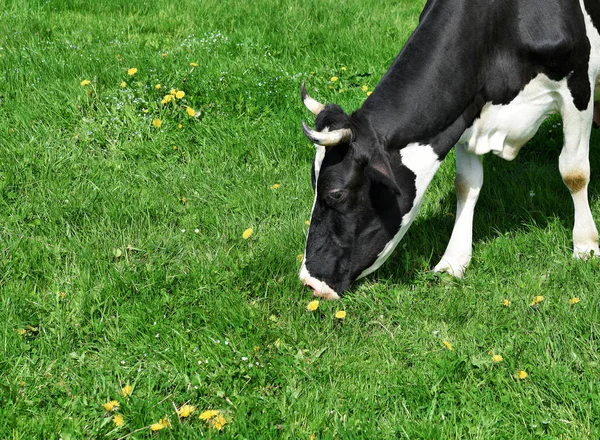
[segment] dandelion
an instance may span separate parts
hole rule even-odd
[[[194,67],[198,67],[198,64],[194,62],[192,62],[191,61],[190,66]]]
[[[452,351],[453,349],[452,345],[447,341],[445,340],[442,342],[445,347],[449,350]]]
[[[532,306],[536,305],[540,303],[544,300],[544,297],[540,295],[534,297],[531,303]]]
[[[260,349],[260,347],[258,346],[254,346],[253,349],[254,352],[258,352]]]
[[[162,123],[161,119],[153,119],[152,121],[152,125],[157,128],[160,128],[162,124]]]
[[[177,410],[177,414],[180,418],[184,418],[189,417],[191,413],[195,411],[196,407],[188,404],[185,404]]]
[[[131,76],[135,75],[138,71],[138,69],[136,68],[129,68],[127,73],[128,73],[129,76]]]
[[[177,91],[175,95],[177,99],[181,99],[185,96],[185,92],[180,90],[181,91]]]
[[[159,431],[170,426],[168,419],[164,418],[165,419],[160,419],[159,422],[150,425],[150,430],[155,432],[158,431]]]
[[[127,384],[121,389],[121,395],[126,398],[130,396],[132,393],[132,389],[131,385]]]
[[[161,84],[159,83],[155,85],[155,89],[157,90],[161,89]]]
[[[497,355],[493,355],[491,359],[492,359],[493,362],[498,363],[502,361],[503,359],[504,358],[500,355],[496,354]]]
[[[174,145],[173,148],[173,150],[178,150],[178,147]]]
[[[318,300],[314,300],[310,302],[309,302],[306,308],[307,308],[308,311],[314,311],[318,309],[319,305],[319,301]]]
[[[508,299],[504,299],[501,303],[502,305],[506,307],[510,307],[511,305],[511,301]]]
[[[373,93],[370,91],[365,94],[368,96],[369,96]]]
[[[183,127],[183,125],[182,124],[178,124],[178,129],[182,129]]]
[[[110,412],[119,407],[119,402],[118,402],[115,400],[111,400],[111,401],[105,403],[103,406],[106,411]]]
[[[332,76],[334,77],[331,77],[330,81],[333,82],[339,81],[337,80],[340,79],[336,76]]]
[[[368,90],[368,86],[366,85],[364,85],[361,87],[362,91],[367,92]]]
[[[305,220],[305,225],[310,225],[310,220]]]
[[[277,183],[272,185],[272,189],[278,189],[280,186],[281,185]]]
[[[166,57],[167,55],[167,53],[161,53],[162,58],[163,57]]]
[[[297,255],[297,259],[298,261],[302,261],[304,258],[304,254],[302,253]]]
[[[187,107],[186,110],[187,114],[192,117],[194,117],[196,113],[194,109],[190,107]]]
[[[346,66],[342,66],[341,69],[342,71],[346,71],[347,70]]]
[[[218,414],[215,418],[211,419],[208,421],[210,425],[211,426],[215,429],[221,431],[227,422],[225,418],[222,414]]]
[[[123,80],[120,84],[120,87],[123,88],[127,87],[127,83],[124,81]]]
[[[18,328],[17,333],[22,336],[26,334],[28,332],[24,329],[19,329]]]
[[[86,80],[81,81],[80,84],[82,86],[86,86],[90,84],[91,82],[91,81],[86,79]]]
[[[346,311],[342,310],[335,312],[335,318],[340,319],[342,320],[346,318]]]
[[[518,379],[523,380],[527,378],[528,377],[528,373],[523,370],[521,370],[516,373],[515,373],[514,377]]]
[[[172,88],[169,92],[170,95],[175,96],[177,92],[177,89],[176,88]]]
[[[120,414],[115,414],[113,418],[113,421],[116,427],[119,427],[123,425],[124,423],[124,417]]]
[[[199,419],[204,420],[208,420],[220,414],[220,411],[218,410],[208,410],[203,412],[202,412],[199,417]]]
[[[170,95],[165,95],[161,101],[161,104],[165,105],[166,104],[167,104],[173,100],[173,96],[169,94]]]
[[[243,232],[242,237],[245,241],[246,240],[250,238],[253,234],[253,230],[252,228],[248,228]]]
[[[570,299],[570,304],[572,305],[577,303],[581,301],[580,300],[578,297],[574,297]]]
[[[66,292],[62,291],[59,294],[59,296],[63,299],[67,296]]]

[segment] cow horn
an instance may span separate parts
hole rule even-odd
[[[302,83],[301,88],[301,96],[303,101],[305,105],[315,116],[319,114],[323,109],[325,105],[320,103],[316,100],[308,95],[306,91],[304,83]]]
[[[345,128],[331,131],[321,132],[313,130],[307,126],[303,120],[302,125],[303,132],[309,140],[316,144],[328,147],[337,145],[341,143],[350,141],[352,137],[352,133],[351,129]]]

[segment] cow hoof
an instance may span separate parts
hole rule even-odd
[[[468,264],[451,263],[443,258],[434,268],[433,271],[437,273],[445,272],[457,278],[463,278],[466,268]]]
[[[597,243],[588,245],[576,246],[574,247],[573,256],[574,258],[579,259],[587,260],[591,258],[600,256],[600,251]]]

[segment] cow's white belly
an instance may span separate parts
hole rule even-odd
[[[491,152],[507,160],[513,160],[517,155],[521,147],[533,137],[545,119],[552,114],[558,113],[562,99],[571,99],[565,80],[559,81],[553,81],[543,74],[539,74],[507,105],[495,105],[488,103],[484,106],[479,117],[474,121],[473,125],[464,132],[459,141],[465,144],[469,152],[479,155]]]

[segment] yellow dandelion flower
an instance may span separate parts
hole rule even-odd
[[[151,425],[150,426],[150,430],[155,432],[158,431],[159,431],[165,428],[165,424],[164,426],[162,423],[155,423]]]
[[[127,73],[128,73],[129,76],[131,76],[135,75],[138,71],[138,69],[136,68],[129,68]]]
[[[123,425],[124,423],[124,417],[120,414],[115,414],[113,418],[113,421],[116,427],[119,427]]]
[[[182,129],[183,127],[183,125],[182,124],[178,124],[178,129]]]
[[[313,432],[310,437],[309,440],[316,440],[316,436]]]
[[[152,125],[157,128],[160,128],[162,124],[162,123],[161,119],[153,119],[152,121]]]
[[[194,67],[198,67],[198,64],[194,62],[192,62],[191,61],[190,66]]]
[[[177,89],[176,88],[172,88],[169,92],[169,94],[175,96],[177,92]]]
[[[155,89],[157,90],[161,89],[161,84],[159,83],[155,85]]]
[[[345,319],[346,317],[346,311],[342,310],[335,312],[335,318],[340,319]]]
[[[307,308],[308,311],[314,311],[318,309],[319,305],[319,300],[314,300],[310,302],[309,302],[306,308]]]
[[[514,377],[518,379],[523,380],[527,378],[528,377],[528,373],[523,370],[521,370],[516,373],[515,373]]]
[[[208,420],[220,414],[220,411],[218,410],[208,410],[203,412],[199,415],[199,418],[202,420]]]
[[[361,87],[362,91],[367,92],[368,90],[368,86],[366,85],[364,85]]]
[[[254,352],[258,352],[260,349],[260,347],[258,346],[254,346],[253,349]]]
[[[492,359],[493,362],[498,363],[502,361],[503,359],[504,358],[500,355],[496,354],[497,355],[493,355],[491,359]]]
[[[222,414],[218,414],[215,418],[209,420],[209,424],[215,429],[221,431],[227,422],[225,418]]]
[[[281,185],[277,183],[272,185],[272,189],[278,189],[280,186]]]
[[[143,109],[143,113],[147,114],[149,111],[148,109]]]
[[[337,80],[340,79],[336,76],[332,76],[334,77],[331,77],[330,81],[333,82],[339,81]]]
[[[189,417],[191,413],[195,411],[196,407],[188,404],[185,404],[177,410],[177,414],[180,418],[184,418]]]
[[[124,81],[123,80],[120,84],[120,87],[123,88],[127,87],[127,83]]]
[[[572,304],[572,305],[577,303],[581,301],[580,300],[578,297],[572,297],[574,298],[570,299],[570,304]]]
[[[24,329],[19,329],[18,328],[17,333],[22,336],[26,334],[28,332]]]
[[[166,57],[167,55],[167,53],[161,53],[162,58],[163,57]]]
[[[167,104],[173,100],[173,96],[169,94],[170,95],[165,95],[161,101],[161,104]]]
[[[190,107],[187,107],[186,110],[187,114],[192,117],[194,117],[196,113],[194,109]]]
[[[304,254],[302,253],[297,255],[297,259],[298,261],[302,261],[304,258]]]
[[[310,225],[310,220],[305,220],[305,225]]]
[[[369,96],[373,93],[370,91],[365,94],[368,96]]]
[[[442,342],[445,347],[449,350],[452,351],[453,349],[452,344],[445,340]]]
[[[185,92],[180,90],[181,91],[177,91],[175,95],[177,99],[181,99],[185,96]]]
[[[91,81],[86,79],[86,80],[81,81],[80,84],[82,86],[86,86],[90,84],[91,82]]]
[[[64,299],[67,295],[66,292],[63,291],[59,293],[60,297]]]
[[[130,396],[132,393],[132,389],[131,385],[127,384],[121,389],[121,395],[126,398]]]
[[[246,240],[250,238],[253,234],[253,230],[252,228],[248,228],[243,232],[242,237],[245,241]]]
[[[174,145],[173,148],[173,150],[177,150],[178,148],[178,147]]]
[[[531,303],[532,306],[540,303],[545,299],[544,296],[539,295],[534,297]]]
[[[501,303],[503,306],[507,307],[511,306],[511,301],[509,299],[504,299]]]
[[[347,70],[346,66],[342,66],[341,69],[342,71],[346,71]]]
[[[116,400],[112,400],[108,402],[107,402],[104,404],[103,405],[104,409],[109,412],[119,407],[119,402],[116,401]]]

